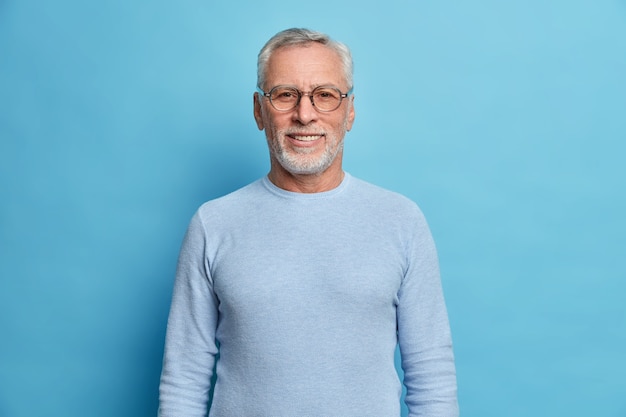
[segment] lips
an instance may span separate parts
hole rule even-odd
[[[319,139],[323,137],[325,135],[321,134],[288,134],[288,136],[296,140],[304,142],[311,142]]]

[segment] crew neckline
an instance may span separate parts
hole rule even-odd
[[[328,198],[340,193],[347,188],[352,177],[348,172],[344,172],[344,177],[339,185],[331,190],[313,193],[305,193],[290,191],[281,188],[272,183],[267,175],[262,178],[262,182],[266,189],[279,196],[292,199],[313,199]]]

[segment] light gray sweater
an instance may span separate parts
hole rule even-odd
[[[168,325],[160,392],[159,417],[206,416],[214,364],[217,376],[210,413],[211,417],[400,417],[401,384],[394,367],[394,350],[399,343],[410,416],[453,417],[458,415],[455,369],[448,321],[440,280],[436,251],[429,229],[418,207],[407,198],[346,175],[340,186],[328,192],[309,194],[282,191],[265,177],[235,192],[202,205],[192,219],[181,250]]]

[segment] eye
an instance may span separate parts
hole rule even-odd
[[[293,97],[294,95],[292,91],[280,91],[282,92],[278,92],[277,95],[278,98],[286,98]]]
[[[319,88],[321,89],[317,89],[314,93],[314,97],[317,99],[322,100],[338,100],[340,96],[340,92],[332,88]]]
[[[275,100],[285,101],[289,101],[297,99],[298,95],[297,91],[293,89],[289,88],[279,88],[272,92],[272,99]]]

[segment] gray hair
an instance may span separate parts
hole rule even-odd
[[[257,64],[257,86],[263,89],[268,62],[272,54],[278,49],[289,46],[303,46],[313,43],[318,43],[326,46],[337,53],[342,62],[343,72],[349,89],[353,88],[353,63],[351,53],[348,47],[344,44],[332,39],[326,34],[302,28],[290,28],[282,31],[273,36],[263,47],[259,53]]]

